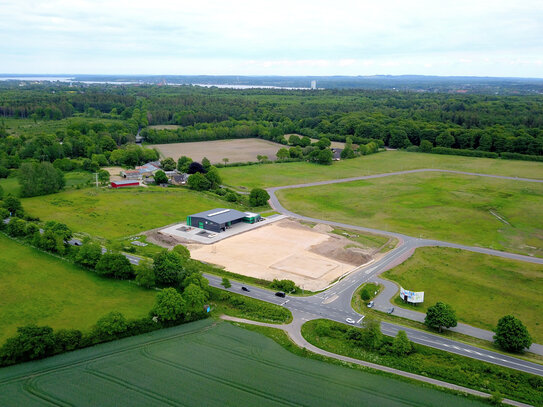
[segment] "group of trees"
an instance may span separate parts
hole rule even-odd
[[[532,340],[530,335],[527,329],[519,319],[511,315],[508,315],[501,318],[498,322],[495,332],[494,341],[498,346],[504,350],[512,352],[521,352],[531,346]],[[457,326],[457,318],[454,309],[449,305],[442,302],[437,302],[436,304],[428,308],[424,323],[429,327],[441,331],[443,327],[449,328]]]

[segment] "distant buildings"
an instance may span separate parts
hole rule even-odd
[[[318,89],[317,88],[317,82],[316,80],[312,80],[311,82],[311,86],[310,86],[312,90]]]

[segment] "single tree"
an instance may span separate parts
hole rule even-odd
[[[185,156],[181,156],[178,160],[177,165],[177,170],[182,173],[187,173],[190,165],[193,161],[191,158]]]
[[[176,164],[172,157],[168,157],[163,160],[160,163],[162,170],[167,171],[172,171],[176,169]]]
[[[520,352],[532,345],[532,339],[527,329],[519,319],[511,315],[508,315],[501,318],[498,322],[494,337],[495,343],[503,349],[512,352]]]
[[[285,148],[281,148],[277,151],[276,156],[278,160],[283,160],[289,158],[289,150],[288,150]]]
[[[136,280],[137,284],[146,288],[150,288],[155,286],[156,277],[154,272],[152,263],[148,260],[141,260],[135,268]]]
[[[156,315],[160,321],[174,321],[180,319],[185,312],[185,308],[186,308],[184,300],[180,293],[175,289],[171,287],[162,290],[156,295],[155,304],[151,312],[155,317]]]
[[[211,165],[210,161],[207,157],[203,157],[202,161],[201,163],[205,170],[208,171],[210,169]]]
[[[189,176],[188,180],[188,184],[189,188],[190,188],[197,191],[202,191],[209,190],[211,186],[211,182],[208,180],[204,174],[198,172]]]
[[[425,153],[429,153],[432,151],[433,145],[430,141],[426,140],[421,140],[419,148],[419,151]]]
[[[412,352],[413,346],[411,342],[407,337],[406,332],[402,330],[399,330],[396,336],[393,340],[392,347],[392,352],[399,356],[403,356],[407,355]]]
[[[383,341],[383,336],[380,327],[380,322],[377,320],[370,317],[365,318],[364,328],[361,334],[361,341],[362,345],[368,349],[373,350],[377,350],[380,348]]]
[[[221,285],[225,288],[227,289],[231,287],[231,284],[228,278],[224,277],[222,279]]]
[[[182,257],[174,251],[163,250],[154,257],[153,269],[155,273],[157,286],[168,286],[177,285],[179,282],[180,274],[183,269]]]
[[[127,331],[128,327],[127,321],[125,317],[122,313],[113,311],[98,320],[95,326],[93,327],[92,332],[97,341],[101,341],[115,339],[120,335]]]
[[[160,185],[169,183],[168,182],[168,178],[163,170],[159,170],[154,174],[154,178],[155,184]]]
[[[105,253],[100,259],[97,263],[95,269],[97,273],[104,276],[113,277],[117,279],[130,279],[133,275],[133,269],[131,264],[127,258],[123,254],[119,253]]]
[[[90,242],[83,244],[76,254],[75,261],[76,263],[88,268],[93,269],[95,268],[102,255],[102,249],[100,245],[96,243]]]
[[[188,313],[199,313],[203,311],[203,307],[208,300],[208,296],[207,292],[197,285],[192,283],[187,286],[183,292],[182,296],[185,302]]]
[[[62,189],[65,184],[63,172],[54,167],[51,163],[47,162],[38,163],[32,162],[26,162],[21,165],[18,178],[21,189],[21,196],[25,197],[29,197],[54,193]]]
[[[98,171],[98,179],[101,184],[104,185],[108,183],[110,179],[110,173],[107,171],[102,169]]]
[[[207,173],[205,175],[206,179],[209,181],[210,185],[209,189],[215,189],[221,185],[222,181],[221,176],[220,178],[219,172],[217,168],[213,166],[210,166]]]
[[[188,168],[187,173],[190,174],[200,173],[204,174],[207,172],[206,171],[202,164],[201,164],[197,162],[191,162]]]
[[[223,158],[222,161],[224,161],[224,165],[226,166],[229,161],[229,158]]]
[[[176,245],[172,250],[177,253],[184,259],[189,259],[190,257],[190,252],[185,246],[181,245]]]
[[[453,308],[449,305],[442,302],[437,302],[435,305],[428,308],[424,323],[431,328],[438,329],[441,333],[443,327],[449,328],[457,326],[457,320],[455,312]]]
[[[3,207],[9,211],[12,217],[13,216],[21,216],[25,213],[24,212],[22,205],[19,199],[16,198],[11,195],[9,195],[4,199],[3,203]]]
[[[251,190],[249,197],[249,204],[253,207],[266,205],[268,200],[270,199],[270,197],[267,191],[263,189],[259,188],[255,188]]]

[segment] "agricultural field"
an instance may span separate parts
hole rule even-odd
[[[242,187],[250,189],[256,187],[267,187],[298,184],[324,180],[337,179],[399,171],[426,168],[442,169],[539,179],[543,179],[543,163],[522,161],[466,157],[406,152],[402,151],[387,151],[348,160],[343,160],[324,167],[318,164],[299,162],[221,168],[220,173],[224,184],[237,188]]]
[[[146,316],[154,303],[155,291],[142,289],[132,283],[102,278],[97,275],[55,257],[19,243],[0,234],[0,278],[2,282],[0,286],[0,345],[8,337],[15,333],[18,326],[34,323],[41,325],[48,325],[56,329],[60,328],[89,329],[99,318],[112,311],[122,312],[127,318],[137,318]]]
[[[278,191],[278,196],[285,207],[297,213],[313,217],[402,233],[415,237],[430,238],[543,257],[543,184],[441,173],[417,173],[360,181]]]
[[[79,185],[85,185],[94,180],[93,174],[86,172],[79,172],[75,171],[73,172],[68,172],[64,174],[66,183],[65,188],[67,190],[77,187]],[[0,185],[3,189],[5,194],[11,194],[15,196],[19,196],[20,190],[20,185],[17,178],[12,176],[4,179],[0,179]]]
[[[276,160],[276,154],[279,149],[285,147],[284,145],[256,138],[248,138],[244,139],[219,140],[211,141],[162,144],[148,145],[149,148],[156,148],[163,157],[171,157],[175,160],[182,156],[187,156],[199,162],[206,156],[212,164],[217,163],[223,163],[223,158],[228,158],[229,163],[253,161],[257,162],[257,155],[267,156],[269,160]]]
[[[494,329],[499,318],[510,313],[521,319],[526,326],[536,343],[543,343],[543,326],[540,319],[543,314],[543,303],[540,296],[543,291],[543,266],[535,264],[522,262],[476,253],[447,248],[420,248],[415,251],[414,255],[402,264],[384,273],[383,277],[394,281],[409,290],[425,292],[425,302],[415,307],[406,305],[400,300],[395,301],[396,305],[411,308],[424,313],[428,307],[440,301],[450,304],[455,310],[459,320],[473,326],[489,330]]]
[[[22,201],[25,210],[33,216],[37,216],[42,220],[55,220],[64,223],[77,232],[82,232],[107,239],[113,239],[133,235],[151,229],[186,220],[187,215],[217,207],[234,208],[238,207],[212,196],[182,188],[139,187],[141,188],[121,189],[88,188],[77,190],[70,190],[52,195],[29,198]]]
[[[56,404],[86,406],[114,406],[119,405],[144,406],[180,405],[189,406],[221,406],[255,405],[264,406],[297,405],[326,406],[335,405],[384,406],[476,406],[485,404],[462,397],[383,376],[293,355],[269,338],[224,322],[216,323],[206,320],[117,341],[35,362],[3,369],[0,381],[0,404],[7,407],[24,405],[29,407],[49,404],[52,400]]]
[[[29,136],[48,134],[54,134],[58,131],[64,131],[72,122],[84,122],[90,124],[97,123],[101,123],[105,125],[115,123],[124,122],[118,119],[92,118],[79,116],[57,120],[38,120],[18,118],[3,118],[8,134],[18,136],[24,135]]]

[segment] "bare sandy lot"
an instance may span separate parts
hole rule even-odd
[[[110,181],[116,181],[125,179],[120,175],[120,172],[124,169],[121,167],[105,167],[101,169],[108,171],[110,175]]]
[[[358,250],[345,248],[351,241],[339,236],[334,236],[311,229],[294,221],[285,219],[221,241],[210,245],[188,245],[192,258],[223,266],[228,271],[257,278],[265,279],[270,281],[274,279],[290,279],[300,286],[307,290],[316,291],[323,289],[338,277],[369,261],[370,257]]]
[[[166,130],[164,129],[171,130],[175,130],[182,126],[176,125],[150,125],[152,126],[148,126],[148,128],[158,130]]]
[[[224,158],[228,158],[230,163],[235,162],[257,161],[257,155],[263,155],[267,156],[269,160],[276,160],[276,154],[278,150],[284,146],[280,144],[255,138],[247,139],[219,140],[212,141],[163,144],[149,145],[150,148],[155,148],[165,157],[171,157],[175,160],[182,156],[187,156],[199,162],[205,157],[209,159],[211,163],[222,163]]]

